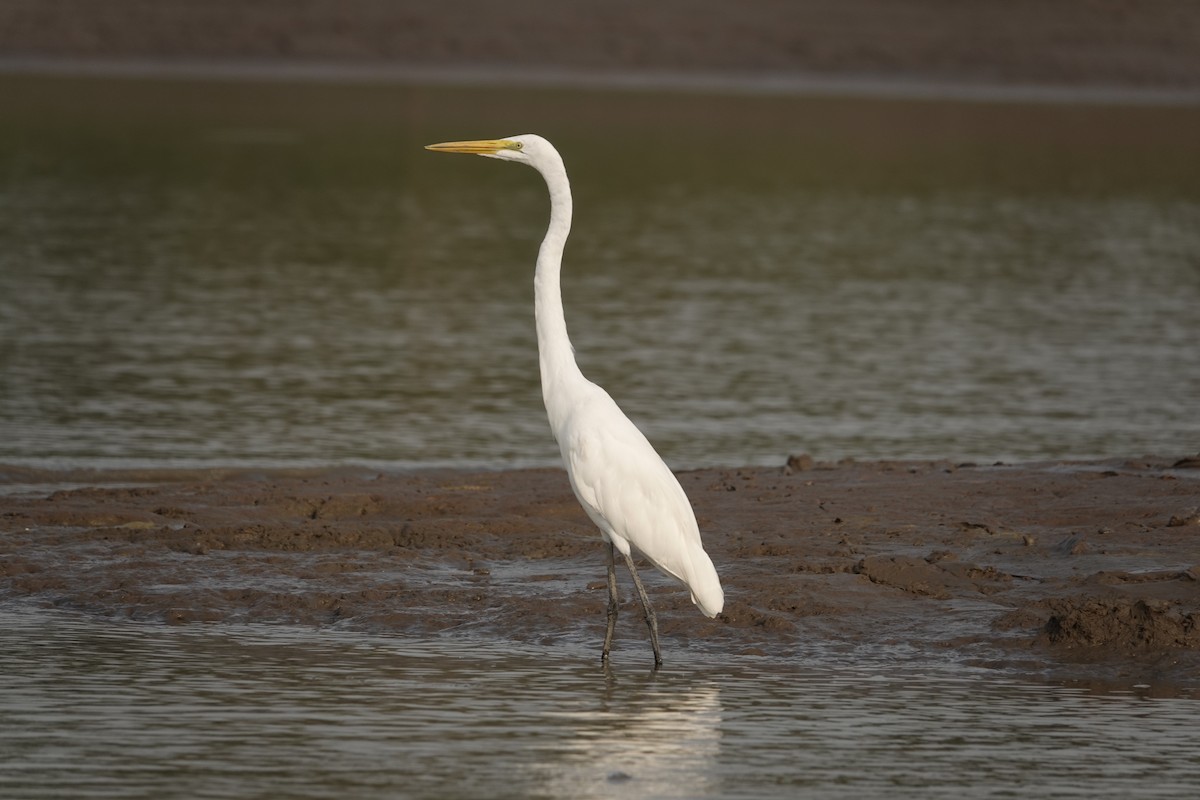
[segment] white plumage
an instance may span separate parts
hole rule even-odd
[[[565,424],[555,430],[574,492],[590,518],[623,555],[629,553],[631,544],[658,568],[681,581],[691,590],[693,602],[709,617],[715,617],[723,608],[723,594],[716,571],[702,544],[700,534],[690,503],[679,483],[643,435],[599,386],[589,384],[592,396],[580,405],[580,413],[567,413]]]
[[[538,256],[535,277],[535,308],[543,398],[549,419],[576,497],[610,546],[608,561],[609,606],[608,625],[602,657],[607,662],[617,611],[617,601],[613,548],[621,553],[633,577],[650,631],[656,666],[661,663],[656,620],[632,559],[631,547],[689,588],[694,603],[709,617],[715,617],[723,609],[724,595],[715,569],[703,546],[693,510],[680,484],[638,428],[624,414],[604,389],[586,379],[577,366],[566,328],[561,299],[560,276],[562,253],[571,226],[572,202],[569,183],[561,156],[546,139],[528,134],[501,139],[446,143],[428,146],[432,150],[475,154],[528,164],[544,176],[551,199],[550,222]]]

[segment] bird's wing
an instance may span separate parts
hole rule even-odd
[[[560,446],[576,495],[593,521],[612,538],[631,544],[661,569],[690,586],[702,570],[702,565],[696,564],[695,551],[704,552],[692,507],[677,480],[644,436],[601,388],[595,387],[588,397],[577,404],[568,420]],[[711,561],[704,555],[708,570],[712,572]]]

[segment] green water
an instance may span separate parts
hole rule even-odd
[[[532,264],[548,210],[540,178],[524,167],[423,151],[427,142],[537,132],[551,138],[565,155],[576,193],[576,222],[563,273],[568,321],[584,372],[610,390],[673,466],[780,463],[795,451],[826,458],[922,457],[985,460],[1196,452],[1200,431],[1200,109],[514,89],[0,76],[0,461],[45,465],[126,465],[365,462],[392,465],[516,465],[553,463],[558,457],[541,409],[532,321]]]

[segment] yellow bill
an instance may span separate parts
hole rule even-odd
[[[481,140],[449,142],[427,145],[426,149],[440,152],[463,153],[483,155],[492,155],[503,150],[514,150],[521,149],[521,143],[510,140],[501,139],[497,140]]]

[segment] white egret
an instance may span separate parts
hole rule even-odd
[[[563,159],[545,138],[527,134],[501,139],[441,143],[427,146],[433,151],[473,154],[531,165],[544,177],[551,200],[549,226],[538,253],[535,275],[535,315],[543,400],[575,495],[608,544],[607,563],[608,600],[606,633],[601,658],[607,664],[618,611],[615,552],[619,550],[632,576],[648,625],[656,667],[662,664],[656,618],[631,554],[631,545],[659,569],[687,585],[694,604],[709,617],[715,617],[723,608],[724,596],[716,570],[703,547],[695,515],[681,485],[639,429],[625,415],[604,389],[586,379],[577,365],[566,328],[560,289],[561,259],[572,221],[572,197]]]

